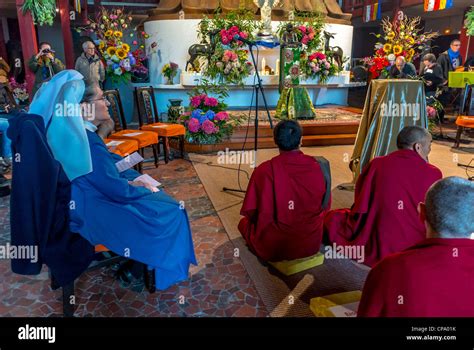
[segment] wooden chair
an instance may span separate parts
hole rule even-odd
[[[466,84],[463,96],[460,107],[459,115],[456,120],[457,130],[456,138],[454,148],[458,148],[460,144],[462,132],[464,131],[464,128],[474,128],[474,96],[473,92],[474,88],[474,85]]]
[[[142,130],[128,129],[127,126],[123,110],[121,99],[118,90],[108,90],[103,92],[105,97],[106,97],[110,104],[109,110],[115,125],[115,132],[108,136],[108,140],[132,140],[138,142],[138,151],[144,158],[144,149],[147,147],[151,147],[153,151],[155,167],[158,167],[158,137],[156,133],[150,131]]]
[[[185,128],[182,124],[164,123],[160,119],[155,97],[153,87],[149,86],[150,87],[135,87],[135,95],[138,108],[139,121],[140,129],[142,130],[151,131],[157,134],[159,138],[159,142],[163,144],[165,163],[169,163],[169,151],[170,147],[169,143],[170,139],[177,139],[179,145],[181,157],[184,158],[184,139],[186,132]]]

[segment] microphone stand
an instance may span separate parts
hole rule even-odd
[[[254,126],[255,130],[254,149],[254,163],[256,166],[257,160],[258,138],[258,123],[259,101],[259,93],[261,93],[267,115],[270,125],[271,129],[273,129],[273,125],[270,114],[261,80],[258,70],[258,67],[252,48],[254,46],[257,44],[251,41],[247,41],[253,64],[255,68],[255,72],[257,81],[253,88],[254,88],[255,100],[255,115]],[[228,191],[245,193],[246,190],[227,188],[229,187],[223,187],[223,191]]]

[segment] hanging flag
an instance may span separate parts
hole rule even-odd
[[[453,1],[455,0],[424,0],[424,11],[427,12],[442,10],[452,8],[453,6]]]
[[[79,13],[80,15],[81,11],[81,0],[75,0],[74,3],[75,7],[75,11]]]
[[[366,5],[364,8],[363,19],[364,22],[368,22],[377,20],[381,20],[382,16],[381,11],[382,6],[381,3],[377,2],[375,3],[370,5]]]

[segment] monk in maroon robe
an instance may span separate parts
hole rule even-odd
[[[330,191],[326,191],[326,182],[320,166],[315,159],[302,153],[299,149],[302,138],[302,129],[296,121],[285,120],[278,123],[274,130],[274,139],[280,150],[281,154],[263,163],[255,169],[251,177],[241,211],[242,218],[238,227],[249,247],[257,256],[267,261],[274,261],[291,260],[310,256],[315,254],[319,251],[322,238],[324,213],[323,202],[326,192],[330,197]]]
[[[358,312],[358,317],[474,317],[474,241],[472,237],[474,233],[474,183],[458,177],[449,177],[435,183],[429,190],[424,203],[420,203],[419,210],[420,216],[426,227],[426,239],[405,251],[388,256],[381,261],[371,270],[365,283]]]
[[[428,158],[431,148],[431,134],[426,130],[417,126],[408,126],[401,130],[397,138],[398,150],[386,156],[374,158],[363,171],[359,177],[355,189],[355,200],[351,209],[340,209],[331,211],[325,216],[324,231],[330,243],[343,246],[364,246],[364,264],[371,266],[389,254],[401,251],[424,239],[425,235],[424,225],[419,219],[417,212],[417,205],[424,200],[425,193],[431,185],[442,177],[441,171],[428,163]]]

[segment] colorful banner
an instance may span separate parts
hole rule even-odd
[[[377,2],[376,3],[369,5],[368,5],[364,7],[363,20],[364,22],[368,22],[377,20],[381,20],[382,16],[381,11],[382,6],[381,3]],[[451,1],[453,0],[448,0]]]
[[[424,0],[424,11],[426,12],[442,10],[452,8],[453,6],[453,1],[455,0]]]

